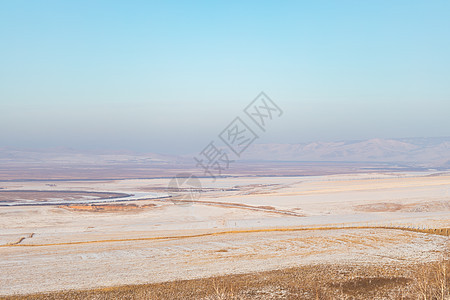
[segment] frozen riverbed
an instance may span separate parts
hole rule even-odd
[[[39,201],[35,199],[24,199],[23,195],[19,199],[12,196],[10,201],[1,201],[0,206],[31,206],[54,205],[84,204],[107,203],[144,200],[166,198],[170,196],[164,193],[146,192],[135,192],[131,194],[127,192],[117,191],[110,191],[103,193],[106,194],[121,195],[119,196],[112,196],[103,198],[96,195],[96,193],[80,191],[79,194],[85,194],[73,199],[69,197],[56,197],[46,198],[45,201]],[[70,196],[74,194],[73,191],[58,191],[57,193],[62,195],[66,194]],[[38,194],[42,192],[48,193],[52,191],[29,191],[30,194]],[[28,191],[18,191],[22,195]],[[1,192],[9,192],[7,189]]]

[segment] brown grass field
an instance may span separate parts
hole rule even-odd
[[[444,258],[441,261],[427,264],[381,265],[314,265],[247,274],[238,274],[200,279],[176,281],[152,284],[132,285],[88,290],[72,291],[65,291],[18,296],[0,297],[5,300],[34,299],[38,300],[51,299],[188,299],[356,299],[450,299],[450,279],[449,275],[450,261]]]

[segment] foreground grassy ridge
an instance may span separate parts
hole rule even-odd
[[[23,296],[0,297],[0,299],[99,299],[226,299],[450,299],[449,259],[434,263],[415,265],[353,265],[320,265],[308,266],[248,274],[230,275],[217,277],[152,284],[123,286],[110,288],[76,291],[69,291]]]

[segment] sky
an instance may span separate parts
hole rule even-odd
[[[263,90],[283,111],[283,115],[273,120],[257,142],[264,143],[298,143],[379,138],[450,136],[450,1],[444,1],[117,1],[14,1],[0,0],[0,147],[25,148],[65,148],[94,150],[125,150],[174,154],[199,151],[212,140],[237,116],[243,116],[243,109]]]

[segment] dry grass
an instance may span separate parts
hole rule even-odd
[[[450,279],[448,275],[450,260],[443,260],[435,263],[410,265],[343,265],[316,265],[249,274],[231,275],[209,278],[140,285],[134,285],[79,291],[67,291],[44,294],[5,297],[1,299],[93,299],[201,299],[207,300],[220,299],[425,299],[450,299]]]
[[[428,228],[420,229],[419,227],[415,228],[411,227],[371,226],[338,226],[334,227],[311,227],[289,228],[275,228],[257,229],[237,230],[217,231],[213,232],[189,235],[160,236],[156,237],[145,237],[137,238],[115,239],[95,240],[87,241],[78,241],[57,243],[39,244],[29,244],[11,243],[0,246],[0,247],[45,247],[50,246],[73,245],[101,243],[123,242],[132,241],[166,240],[173,239],[183,239],[210,236],[215,236],[231,234],[240,234],[268,232],[286,232],[328,230],[353,229],[375,229],[398,230],[423,233],[446,236],[450,236],[450,228],[440,228],[436,229]]]
[[[449,278],[450,264],[448,260],[442,262],[439,264],[433,264],[429,266],[419,269],[416,274],[415,279],[414,291],[419,299],[450,299],[450,293],[449,289],[450,285],[450,276]]]

